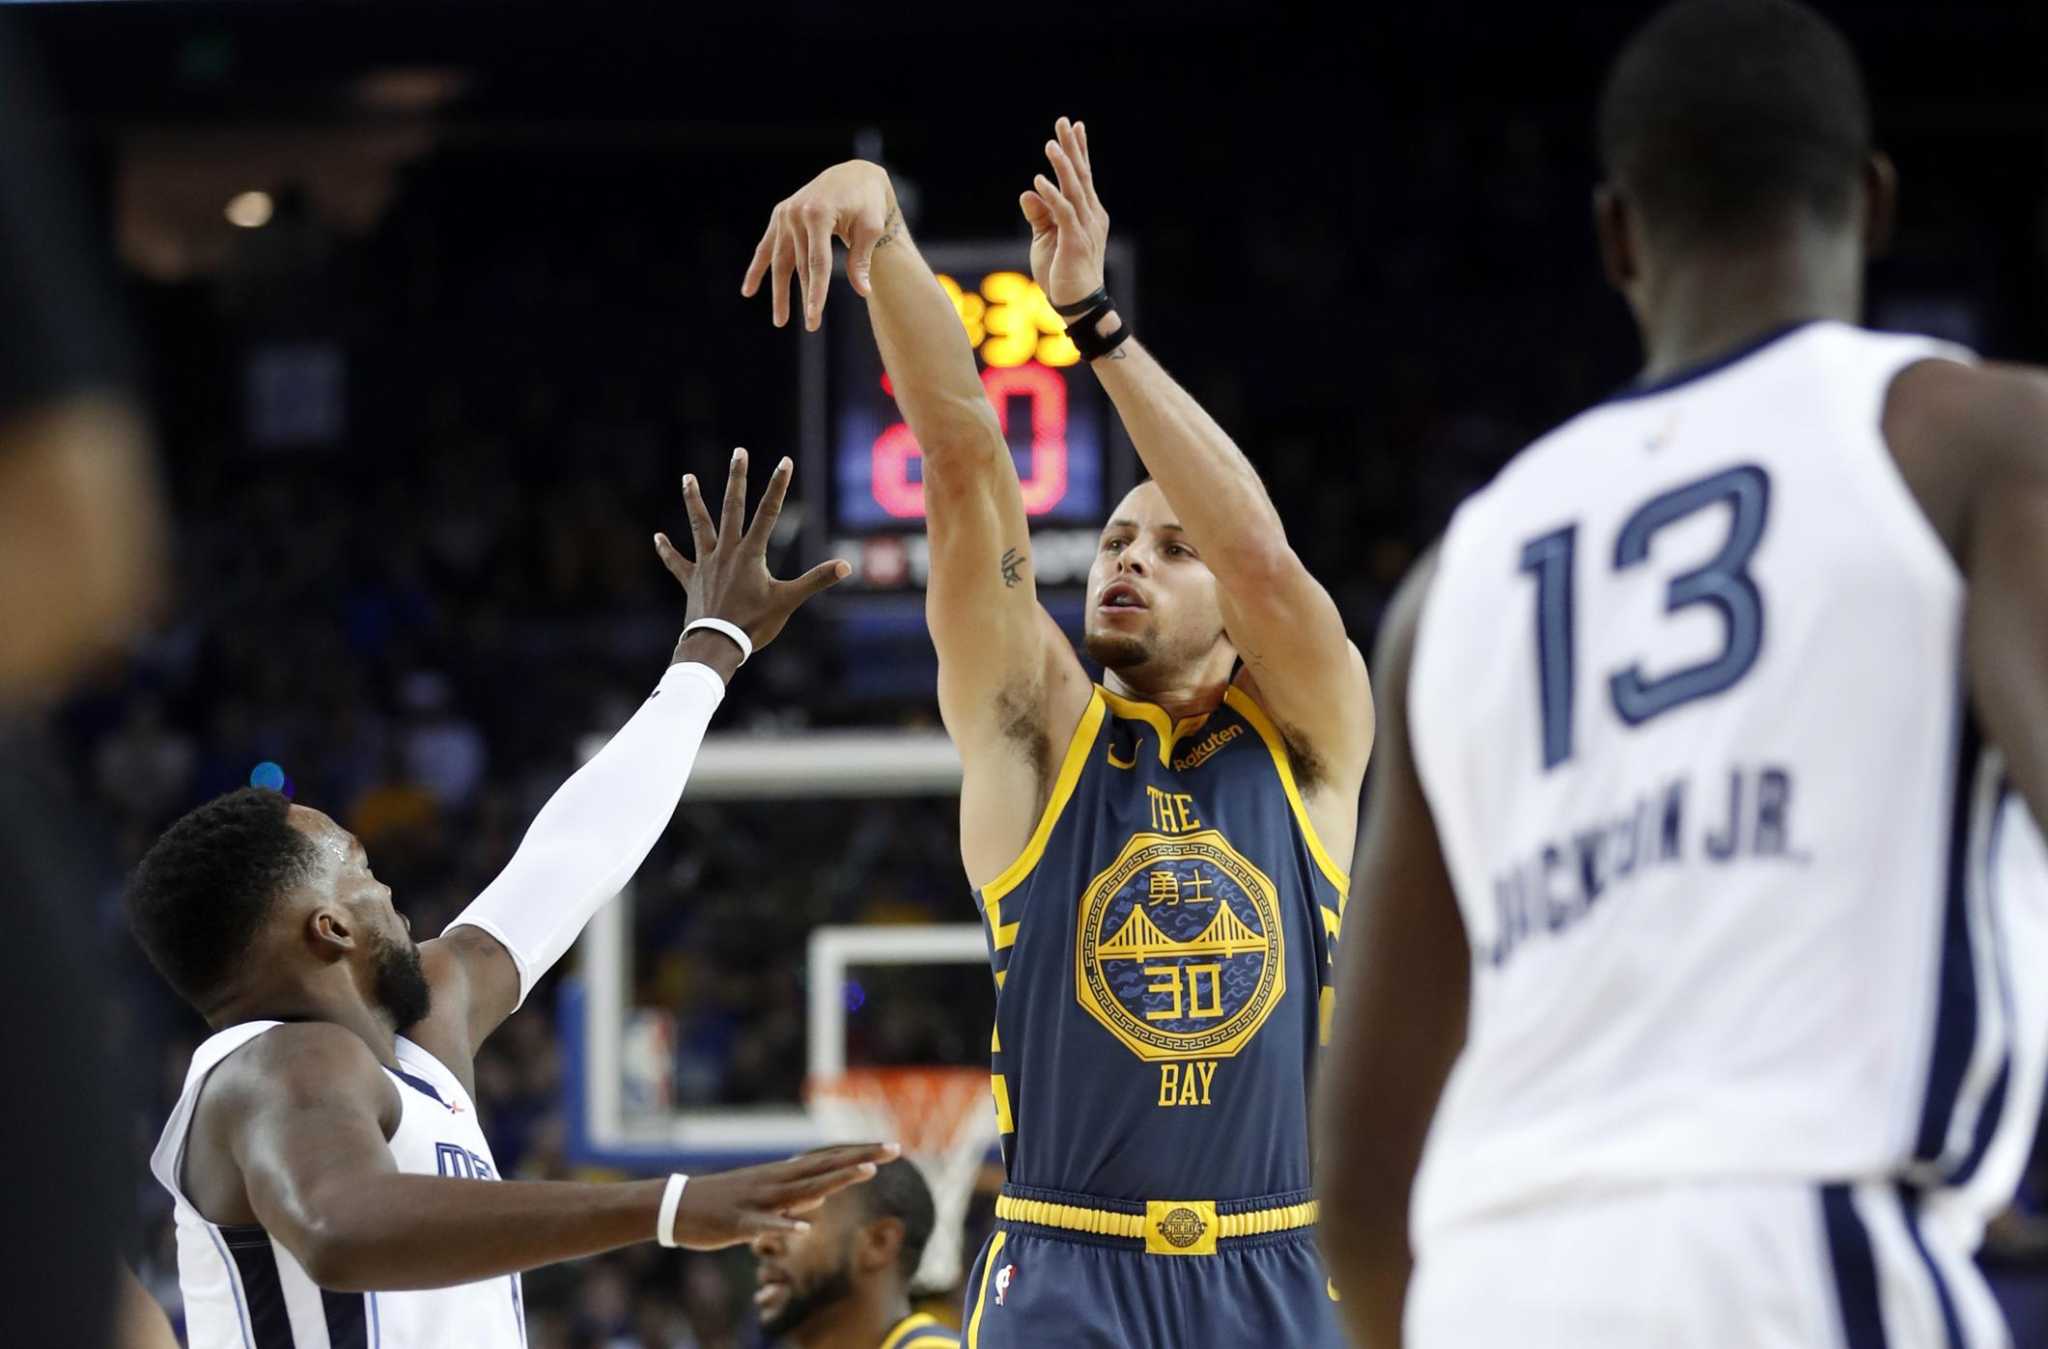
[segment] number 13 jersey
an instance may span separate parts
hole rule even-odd
[[[1962,577],[1900,476],[1880,430],[1892,378],[1919,360],[1971,358],[1942,343],[1815,321],[1593,408],[1528,448],[1457,512],[1443,543],[1416,637],[1408,705],[1414,753],[1471,944],[1473,987],[1467,1046],[1445,1091],[1417,1190],[1416,1238],[1477,1217],[1621,1186],[1735,1178],[1893,1178],[1923,1187],[2010,1194],[2026,1143],[2000,1141],[2039,1110],[2038,991],[2015,984],[2044,903],[2041,842],[1961,699]]]

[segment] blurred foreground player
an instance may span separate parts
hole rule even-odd
[[[685,479],[697,560],[690,563],[657,534],[656,549],[688,591],[690,615],[671,666],[645,705],[541,810],[509,865],[440,938],[417,946],[357,840],[325,815],[255,788],[220,797],[171,826],[139,865],[129,896],[134,929],[156,966],[217,1031],[198,1048],[151,1165],[175,1199],[179,1268],[191,1349],[451,1349],[512,1349],[525,1343],[519,1272],[645,1240],[709,1249],[803,1226],[789,1216],[870,1175],[893,1151],[859,1144],[719,1175],[614,1184],[500,1182],[472,1100],[474,1053],[638,866],[670,820],[710,718],[751,646],[772,641],[794,609],[840,576],[844,563],[827,563],[793,583],[771,578],[764,554],[791,472],[784,459],[750,530],[742,531],[746,461],[735,454],[721,525],[714,529],[692,479]]]
[[[758,1287],[754,1299],[764,1334],[802,1349],[958,1349],[960,1336],[929,1315],[912,1312],[909,1288],[934,1224],[934,1204],[927,1184],[913,1163],[901,1159],[881,1165],[869,1183],[830,1198],[812,1217],[808,1233],[766,1232],[750,1243],[758,1265]]]
[[[898,403],[922,450],[932,561],[926,612],[939,658],[939,709],[963,760],[960,848],[986,922],[997,989],[992,1081],[1008,1176],[994,1230],[968,1280],[967,1340],[974,1346],[1330,1346],[1341,1340],[1314,1234],[1308,1110],[1373,719],[1366,670],[1332,599],[1294,552],[1257,472],[1228,436],[1124,328],[1103,286],[1108,217],[1094,187],[1085,131],[1062,118],[1045,149],[1053,171],[1024,196],[1034,274],[1112,400],[1153,480],[1128,493],[1104,528],[1086,587],[1085,648],[1107,671],[1098,686],[1035,593],[1030,531],[1015,464],[955,308],[908,236],[887,175],[870,163],[833,167],[778,207],[745,284],[771,278],[777,322],[786,316],[790,272],[799,271],[811,327],[824,306],[834,234],[844,239]]]
[[[1647,359],[1636,384],[1535,443],[1462,508],[1389,614],[1379,658],[1385,732],[1359,866],[1364,930],[1346,953],[1320,1117],[1326,1242],[1350,1322],[1372,1349],[1404,1342],[1417,1346],[1996,1346],[2011,1339],[1970,1258],[1986,1217],[2010,1196],[2041,1099],[2048,901],[2038,823],[2048,803],[2048,379],[1925,339],[1857,329],[1865,258],[1885,238],[1895,198],[1852,52],[1823,18],[1786,0],[1692,0],[1659,13],[1622,51],[1602,96],[1596,221],[1608,273],[1635,312]]]
[[[0,1325],[9,1344],[139,1348],[168,1342],[170,1329],[128,1272],[117,1269],[117,1253],[132,1211],[132,1188],[114,1074],[78,1070],[109,1055],[110,1021],[94,901],[105,883],[91,863],[92,844],[73,817],[63,775],[46,762],[31,731],[37,705],[62,694],[76,673],[133,634],[156,590],[164,532],[147,435],[103,264],[91,252],[99,233],[84,223],[49,108],[35,95],[36,62],[0,21],[0,892],[9,938],[0,947],[0,997],[7,1071],[34,1106],[0,1112],[0,1157],[18,1159],[9,1204],[35,1219],[35,1237],[0,1263]]]

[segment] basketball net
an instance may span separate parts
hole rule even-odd
[[[985,1068],[931,1066],[927,1067],[856,1067],[834,1076],[814,1076],[805,1083],[806,1108],[828,1141],[900,1142],[904,1157],[916,1164],[932,1191],[936,1221],[912,1285],[921,1291],[951,1288],[962,1278],[964,1222],[977,1175],[997,1135]]]

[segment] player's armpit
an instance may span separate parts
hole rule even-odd
[[[1389,612],[1375,657],[1382,693],[1382,728],[1354,881],[1352,929],[1339,951],[1334,1021],[1316,1099],[1317,1188],[1322,1207],[1321,1239],[1344,1317],[1357,1343],[1377,1349],[1400,1345],[1401,1315],[1411,1261],[1407,1224],[1413,1179],[1444,1083],[1464,1043],[1470,984],[1469,946],[1409,742],[1405,700],[1417,623],[1434,564],[1433,553],[1415,567]]]
[[[520,998],[521,976],[512,956],[495,936],[472,924],[451,927],[443,936],[420,943],[422,968],[432,992],[429,1017],[406,1031],[407,1037],[428,1050],[470,1088],[470,1065],[481,1041],[516,1009]]]
[[[1347,801],[1352,801],[1372,750],[1376,729],[1374,698],[1364,656],[1349,639],[1335,601],[1283,541],[1251,574],[1218,575],[1225,629],[1256,683],[1262,704],[1308,757],[1327,766],[1331,783],[1303,783],[1305,791],[1334,786]]]
[[[939,673],[940,711],[963,762],[960,798],[961,856],[970,884],[978,889],[1006,871],[1024,851],[1048,799],[1061,755],[1087,711],[1093,688],[1064,633],[1046,611],[1034,604],[1031,616],[1036,630],[1007,670],[975,661],[950,661],[942,649]]]

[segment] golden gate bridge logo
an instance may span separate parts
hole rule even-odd
[[[1098,946],[1098,957],[1146,960],[1182,956],[1213,955],[1228,957],[1264,949],[1267,939],[1249,926],[1225,903],[1204,931],[1193,940],[1176,942],[1164,936],[1142,908],[1134,909],[1115,935]]]
[[[1214,829],[1180,836],[1134,834],[1114,863],[1092,879],[1082,897],[1076,952],[1076,996],[1083,1008],[1141,1059],[1150,1061],[1233,1056],[1254,1036],[1285,992],[1284,934],[1276,890],[1271,880]]]

